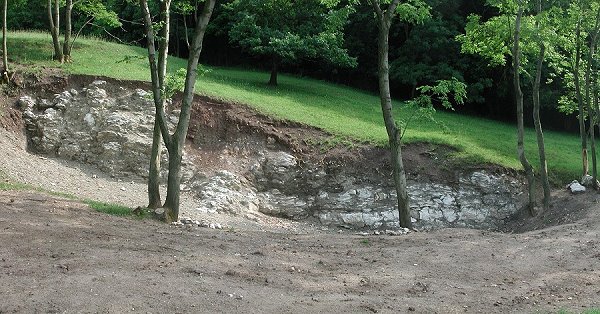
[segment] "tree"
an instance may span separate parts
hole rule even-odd
[[[595,109],[592,99],[591,100],[593,90],[592,83],[592,74],[595,54],[598,42],[598,38],[600,34],[600,7],[599,5],[596,11],[594,25],[590,32],[589,43],[587,51],[585,74],[585,101],[590,121],[590,125],[589,130],[592,154],[592,166],[593,188],[599,189],[597,180],[598,176],[597,161],[595,141],[595,125],[594,120],[598,118],[598,112],[597,108]]]
[[[8,0],[3,0],[2,32],[2,44],[3,62],[2,77],[2,81],[8,83],[9,81],[9,70],[8,59],[7,40],[6,36],[7,30],[7,18],[8,4]]]
[[[538,147],[538,151],[540,163],[540,174],[544,196],[543,199],[543,209],[545,210],[549,209],[551,194],[550,186],[548,176],[548,170],[545,149],[545,144],[540,115],[540,91],[542,71],[546,52],[546,48],[540,24],[541,24],[540,20],[543,18],[542,13],[542,0],[537,0],[537,14],[535,24],[535,37],[539,50],[536,67],[536,73],[533,85],[533,119],[536,132],[536,136]]]
[[[47,0],[47,15],[48,13],[49,26],[52,38],[54,51],[53,59],[62,63],[64,61],[59,38],[60,32],[60,15],[59,0]]]
[[[381,7],[383,3],[379,0],[369,0],[375,12],[378,25],[378,76],[380,100],[385,125],[389,141],[393,171],[393,177],[397,194],[397,200],[400,226],[407,228],[412,227],[407,189],[406,177],[402,157],[402,127],[398,124],[394,118],[389,80],[389,31],[393,18],[398,14],[403,21],[410,23],[419,23],[429,17],[429,7],[422,2],[418,1],[405,2],[400,5],[400,0],[392,0],[387,6]]]
[[[505,65],[507,57],[512,57],[513,82],[517,112],[517,152],[518,158],[525,172],[528,184],[528,208],[531,215],[535,215],[536,200],[535,195],[535,176],[532,165],[527,158],[525,147],[523,109],[524,105],[523,94],[521,86],[521,72],[530,76],[527,69],[532,67],[530,62],[531,56],[538,60],[536,64],[536,77],[539,70],[540,82],[536,79],[532,83],[538,94],[533,93],[534,102],[537,104],[533,114],[536,121],[536,130],[538,142],[538,151],[542,163],[541,168],[542,173],[546,171],[545,151],[541,123],[539,119],[539,87],[541,80],[541,69],[546,49],[543,45],[542,36],[531,38],[536,33],[532,17],[528,15],[524,16],[527,5],[526,0],[488,0],[488,4],[498,9],[500,14],[481,23],[481,16],[471,15],[467,24],[464,35],[457,36],[457,40],[462,43],[462,52],[467,53],[478,54],[486,58],[492,66]],[[550,193],[547,173],[546,175],[542,175],[544,180],[544,203],[546,207],[549,202]]]
[[[350,7],[334,8],[335,1],[309,0],[300,1],[284,0],[235,0],[225,6],[231,17],[231,23],[229,33],[230,41],[255,55],[267,57],[271,65],[271,73],[269,85],[277,85],[277,78],[280,65],[294,63],[302,59],[321,59],[340,67],[355,67],[356,59],[349,56],[345,48],[342,30],[350,12]]]
[[[522,19],[524,7],[521,1],[517,0],[517,12],[515,20],[515,26],[512,52],[513,66],[513,80],[515,91],[517,110],[517,149],[518,157],[524,169],[528,183],[528,192],[529,200],[528,207],[531,215],[535,216],[535,207],[536,203],[535,198],[535,178],[533,168],[528,160],[526,156],[524,141],[524,129],[523,106],[523,93],[521,87],[521,80],[520,76],[521,66],[521,49],[520,45],[521,41]]]
[[[554,76],[560,78],[565,89],[560,101],[559,109],[567,114],[578,112],[579,131],[581,143],[582,173],[583,178],[589,173],[588,151],[588,133],[586,129],[586,121],[589,117],[592,126],[594,120],[589,111],[591,104],[583,94],[591,87],[584,82],[588,80],[583,77],[588,70],[587,64],[592,56],[593,42],[598,40],[593,40],[600,5],[597,1],[589,0],[572,0],[556,10],[553,21],[556,30],[557,52],[552,61],[551,66],[555,72]],[[595,151],[595,143],[592,143],[593,147]],[[589,136],[592,136],[590,128]]]
[[[155,43],[154,26],[148,6],[147,0],[139,0],[142,11],[147,42],[148,56],[151,74],[152,88],[158,126],[169,155],[167,194],[161,213],[163,219],[167,222],[178,220],[180,194],[181,164],[183,149],[189,125],[193,98],[198,68],[198,60],[202,50],[204,37],[216,0],[206,0],[201,14],[195,26],[186,70],[183,96],[179,118],[173,134],[169,133],[164,105],[164,93],[165,83],[160,81],[161,66],[166,65],[168,59],[164,58],[161,64],[157,61]],[[169,16],[170,0],[165,0],[160,7],[160,13],[162,18]],[[161,35],[168,37],[168,28]]]
[[[72,48],[75,41],[81,32],[83,28],[95,20],[99,21],[100,23],[110,27],[115,27],[122,26],[116,13],[107,9],[101,0],[79,0],[74,2],[73,0],[66,0],[64,13],[65,25],[64,39],[61,46],[60,37],[60,0],[47,0],[47,11],[50,29],[52,37],[54,50],[53,59],[62,63],[72,61],[71,54]],[[74,37],[72,35],[72,17],[74,9],[89,18],[81,27]]]

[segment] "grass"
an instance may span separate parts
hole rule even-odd
[[[266,85],[270,73],[230,68],[208,67],[209,73],[198,79],[195,89],[198,93],[223,100],[245,104],[265,114],[278,118],[296,121],[320,128],[332,134],[341,142],[351,140],[383,146],[387,144],[387,136],[382,120],[378,97],[373,94],[317,80],[281,75],[277,89]],[[447,112],[438,112],[435,117],[445,128],[427,121],[413,121],[405,136],[405,142],[427,142],[455,147],[459,151],[453,156],[465,162],[498,164],[508,168],[522,169],[516,157],[516,130],[515,125]],[[75,43],[73,54],[74,63],[61,66],[68,73],[104,76],[127,80],[149,80],[149,73],[144,49],[93,39],[81,38]],[[559,184],[580,176],[579,140],[576,135],[554,132],[546,132],[546,147],[549,168],[552,181]],[[30,32],[16,32],[9,35],[9,52],[12,59],[20,64],[27,64],[34,68],[60,66],[51,60],[52,45],[50,35]],[[532,164],[538,164],[534,129],[527,129],[526,134],[526,145]],[[186,67],[186,61],[178,58],[169,58],[169,72]],[[410,115],[401,102],[395,102],[396,116],[403,117]],[[117,62],[128,58],[129,62]]]
[[[578,313],[585,314],[600,314],[600,309],[589,309],[582,312],[580,312]],[[557,313],[559,314],[566,314],[577,313],[575,312],[571,312],[564,310],[562,310]]]
[[[115,204],[107,203],[91,200],[84,200],[83,202],[96,211],[111,215],[118,216],[134,216],[133,211],[131,208]],[[144,218],[146,216],[145,211],[141,211],[142,215],[136,217]]]
[[[136,215],[131,208],[119,205],[90,200],[87,199],[82,201],[85,204],[96,211],[111,215],[120,216],[133,216],[139,218],[144,218],[148,217],[148,212],[141,210],[140,215]],[[0,181],[0,191],[34,191],[73,200],[79,200],[75,195],[65,193],[52,191],[26,184],[9,181],[6,180],[4,174],[0,172],[0,177],[3,181]]]

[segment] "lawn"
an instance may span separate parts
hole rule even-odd
[[[230,68],[206,67],[209,72],[197,80],[196,90],[199,94],[247,105],[273,117],[300,122],[323,129],[340,138],[372,143],[376,145],[385,145],[387,137],[382,121],[379,99],[376,95],[346,87],[316,80],[285,75],[279,76],[279,86],[275,88],[266,85],[270,73]],[[453,146],[458,150],[457,156],[467,161],[492,163],[519,170],[521,166],[516,158],[516,130],[514,125],[447,112],[437,112],[435,118],[439,124],[423,120],[413,121],[405,136],[405,142],[428,142]],[[78,39],[74,47],[73,63],[61,66],[68,73],[105,76],[128,80],[150,80],[145,49],[92,39]],[[579,177],[581,169],[579,153],[580,143],[577,136],[558,132],[546,132],[546,149],[550,174],[553,182],[558,184]],[[51,61],[52,46],[49,34],[26,32],[9,33],[9,55],[14,62],[31,65],[31,71],[40,66],[60,66]],[[530,159],[534,164],[538,163],[534,129],[527,129],[526,134],[526,144]],[[169,72],[185,67],[186,60],[175,58],[169,58]],[[400,119],[410,114],[401,102],[395,102],[396,116]]]

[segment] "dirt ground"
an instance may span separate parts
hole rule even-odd
[[[166,225],[154,221],[114,217],[92,211],[80,203],[36,193],[8,191],[0,194],[0,313],[24,312],[29,313],[117,313],[126,312],[157,313],[302,313],[336,312],[341,313],[441,313],[474,312],[493,313],[516,312],[523,313],[556,312],[562,309],[578,312],[590,307],[600,307],[600,213],[598,205],[590,207],[582,218],[572,223],[519,234],[512,234],[462,229],[447,229],[431,232],[419,232],[401,236],[365,236],[348,233],[318,232],[302,234],[244,229],[215,230],[206,228],[185,228]],[[582,196],[587,202],[597,203],[600,199],[595,193]]]
[[[447,229],[396,236],[358,234],[354,231],[325,229],[305,222],[292,222],[265,216],[254,220],[224,215],[218,217],[223,230],[167,225],[151,220],[115,217],[96,212],[79,202],[34,192],[0,191],[0,313],[290,313],[506,313],[556,313],[562,309],[577,313],[590,308],[600,308],[600,195],[594,192],[575,196],[556,190],[552,209],[536,218],[518,217],[499,232],[463,229]],[[323,132],[291,123],[273,121],[237,106],[224,105],[230,122],[239,119],[237,125],[262,132],[307,158],[318,158],[319,149],[300,140],[308,132],[319,141],[328,141]],[[345,162],[356,156],[368,157],[378,162],[386,157],[383,151],[359,145],[351,155],[348,150],[333,148],[323,158],[328,162]],[[405,149],[408,168],[433,162],[427,156],[437,153],[428,145],[414,145]],[[67,85],[94,78],[77,78],[72,83],[59,74],[52,73],[34,84],[33,89],[57,92]],[[6,108],[0,127],[14,133],[20,132],[19,113]],[[432,180],[444,179],[447,173],[409,173]],[[68,178],[84,187],[87,179],[74,174]],[[15,100],[16,94],[2,100],[5,105]],[[35,176],[37,171],[30,171],[26,177]],[[199,110],[196,116],[210,115]],[[20,82],[25,89],[30,80]]]

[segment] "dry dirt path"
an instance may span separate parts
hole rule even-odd
[[[599,216],[596,210],[578,222],[522,234],[506,234],[459,229],[451,229],[400,236],[364,236],[318,232],[302,235],[249,230],[215,230],[204,228],[186,229],[150,221],[114,217],[95,212],[74,201],[58,199],[37,193],[0,191],[0,312],[109,313],[137,312],[142,313],[332,313],[401,313],[405,312],[428,313],[519,313],[556,312],[561,309],[577,311],[590,307],[600,307],[600,257]]]

